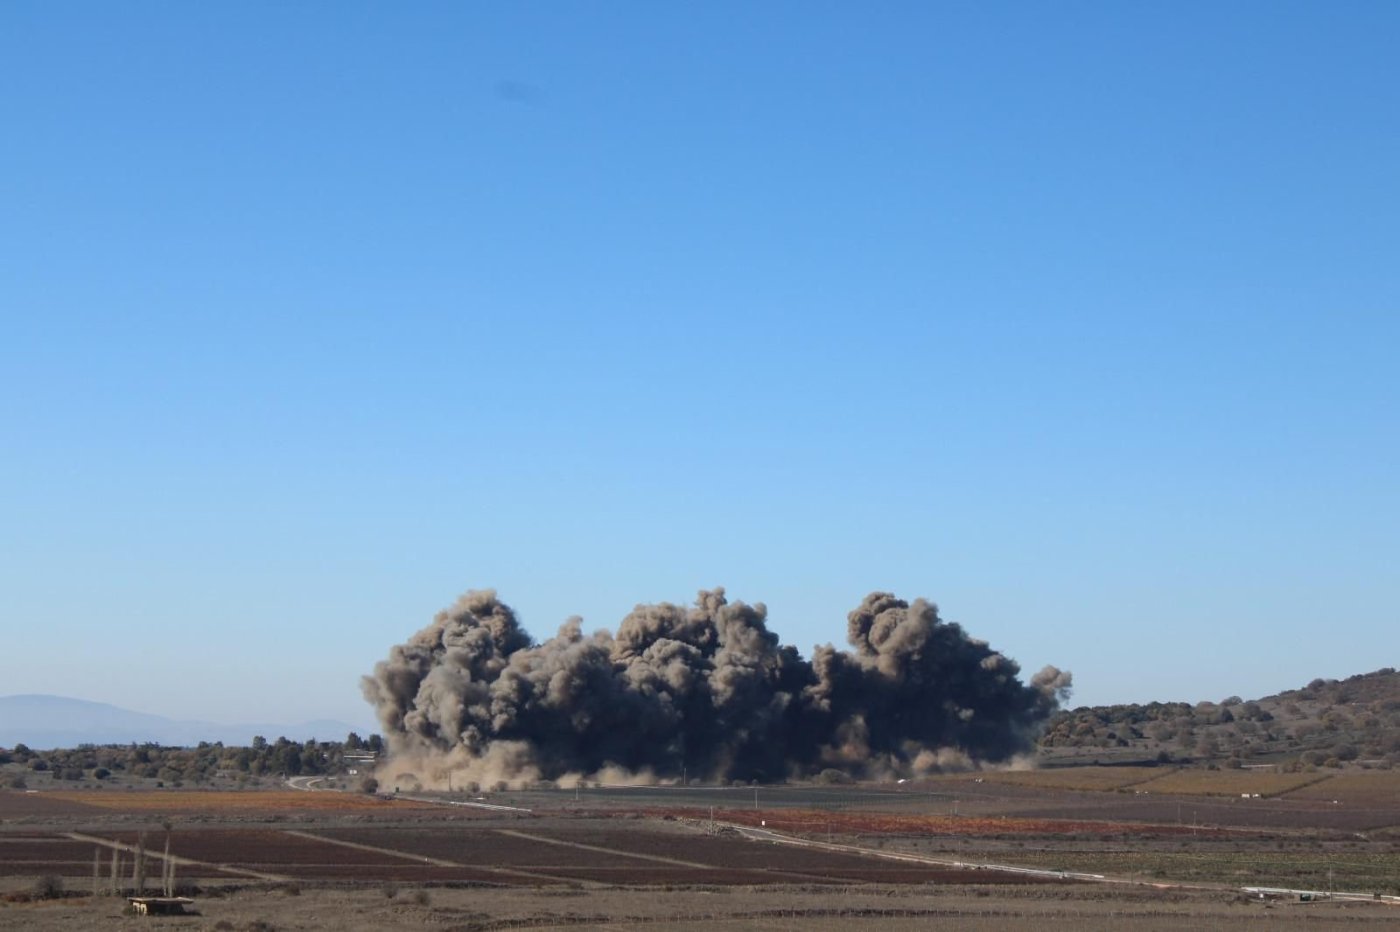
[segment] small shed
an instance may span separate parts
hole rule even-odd
[[[186,897],[142,896],[127,897],[130,906],[137,915],[185,915],[185,907],[193,904],[193,900]]]

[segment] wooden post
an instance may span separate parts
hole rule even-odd
[[[173,884],[172,873],[171,869],[173,865],[170,859],[170,833],[167,831],[166,835],[162,871],[162,888],[166,897],[173,896],[172,888]]]
[[[135,896],[144,896],[146,879],[145,832],[138,832],[138,838],[133,871],[133,884],[135,888]]]

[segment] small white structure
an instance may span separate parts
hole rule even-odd
[[[158,897],[135,896],[127,898],[128,904],[137,915],[185,915],[185,907],[193,904],[193,900],[186,897]]]

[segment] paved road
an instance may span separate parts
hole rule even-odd
[[[296,790],[307,791],[329,791],[328,787],[320,786],[316,785],[324,782],[326,778],[322,776],[298,776],[287,778],[286,782],[289,787]]]

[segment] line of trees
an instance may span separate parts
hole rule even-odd
[[[377,734],[363,740],[353,732],[344,741],[292,741],[282,736],[271,742],[258,735],[248,747],[202,742],[194,748],[168,747],[152,743],[121,745],[80,745],[76,748],[35,751],[20,743],[10,750],[0,749],[0,765],[9,765],[6,782],[13,788],[22,788],[40,773],[57,780],[77,781],[90,779],[103,781],[122,776],[150,779],[173,785],[204,785],[220,777],[244,783],[256,777],[336,774],[346,772],[348,753],[382,753],[382,739]]]

